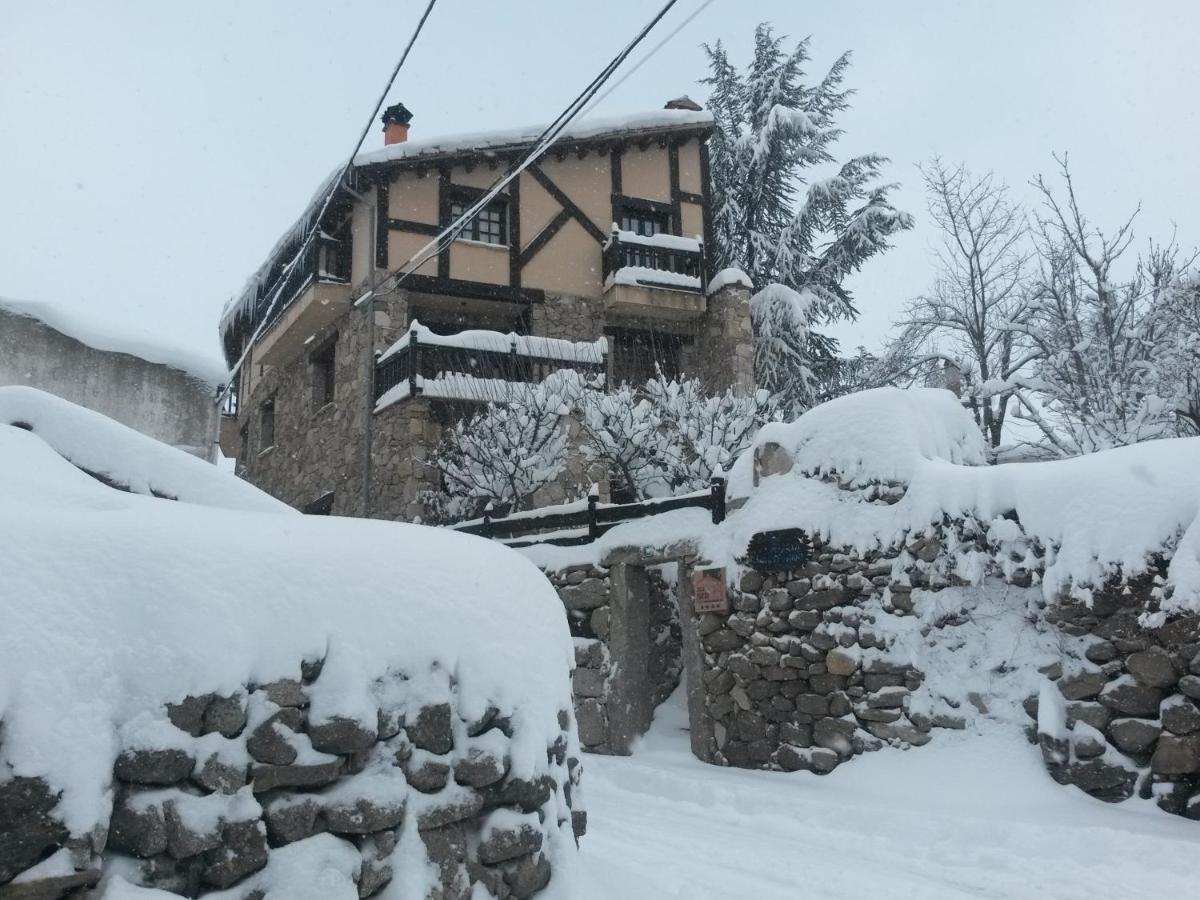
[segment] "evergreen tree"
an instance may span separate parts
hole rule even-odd
[[[912,217],[893,207],[887,198],[892,185],[876,183],[886,159],[876,153],[850,158],[827,177],[814,178],[814,168],[836,164],[832,148],[843,132],[835,125],[837,114],[847,108],[851,91],[842,86],[850,57],[842,54],[818,84],[806,85],[804,67],[810,60],[807,38],[788,54],[768,23],[757,27],[753,60],[744,73],[739,73],[720,42],[705,48],[711,66],[709,103],[717,126],[710,142],[715,247],[710,248],[719,267],[742,268],[760,291],[751,306],[756,335],[756,363],[758,383],[776,395],[792,415],[811,405],[813,372],[834,358],[837,342],[809,327],[858,316],[852,296],[843,284],[846,277],[888,246],[891,235],[912,227]]]

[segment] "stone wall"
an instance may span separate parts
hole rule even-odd
[[[613,637],[612,583],[609,571],[587,564],[546,573],[563,601],[575,643],[576,667],[572,679],[580,742],[587,752],[608,754],[629,752],[630,743],[645,727],[630,729],[625,724],[629,717],[621,707],[629,702],[616,678],[613,650],[609,647]],[[645,683],[652,709],[668,697],[678,685],[682,669],[680,621],[674,593],[661,568],[648,571],[645,622],[631,623],[628,616],[621,616],[617,632],[628,632],[628,626],[645,627],[645,653],[629,654],[624,643],[631,635],[618,633],[618,652],[626,675]]]
[[[1066,599],[1050,609],[1048,619],[1069,636],[1082,638],[1083,652],[1065,657],[1060,667],[1047,673],[1054,680],[1061,699],[1042,693],[1045,708],[1039,709],[1039,697],[1031,697],[1026,709],[1038,720],[1039,741],[1048,770],[1059,783],[1072,784],[1103,800],[1118,801],[1136,795],[1156,798],[1160,808],[1200,820],[1200,615],[1180,616],[1154,629],[1138,624],[1156,588],[1155,578],[1142,578],[1126,586],[1113,584],[1093,593],[1091,605]]]
[[[566,757],[573,717],[568,709],[558,713],[559,737],[547,748],[547,773],[529,781],[510,773],[508,749],[515,736],[512,721],[491,710],[479,719],[460,712],[451,675],[435,670],[422,690],[406,693],[406,677],[395,673],[373,683],[379,703],[377,721],[309,715],[310,697],[322,689],[320,661],[303,665],[303,679],[248,686],[233,695],[202,694],[163,708],[160,719],[128,727],[112,773],[113,809],[108,828],[72,836],[56,817],[57,794],[40,778],[0,777],[0,897],[51,900],[94,884],[117,857],[134,860],[120,867],[124,877],[180,896],[195,897],[234,887],[242,897],[261,897],[271,884],[273,860],[285,867],[294,852],[355,854],[351,874],[362,898],[372,896],[395,878],[422,877],[396,868],[432,864],[438,876],[425,895],[430,900],[467,898],[478,884],[496,898],[534,897],[552,878],[547,852],[550,831],[570,827],[578,839],[586,823],[575,794],[581,772],[578,760]]]
[[[827,773],[856,754],[889,745],[918,746],[929,742],[932,727],[964,727],[961,719],[946,715],[932,716],[909,709],[909,696],[922,682],[923,674],[910,665],[887,660],[888,628],[880,616],[905,616],[911,612],[911,586],[892,579],[893,560],[866,557],[817,544],[810,562],[795,570],[766,573],[746,569],[730,592],[729,615],[703,614],[694,620],[703,648],[703,698],[712,723],[711,761],[723,764]],[[878,612],[861,608],[869,598],[880,602]]]
[[[740,391],[750,391],[755,387],[753,338],[750,311],[750,290],[743,285],[730,283],[707,297],[708,310],[700,323],[698,342],[700,376],[709,383],[723,389],[729,385]]]
[[[37,388],[102,414],[158,440],[206,459],[213,458],[218,432],[218,413],[215,404],[216,386],[205,379],[165,364],[151,362],[128,353],[101,350],[87,345],[33,317],[0,307],[0,385],[22,385]]]

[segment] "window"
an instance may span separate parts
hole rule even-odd
[[[620,228],[625,231],[629,231],[642,236],[651,236],[662,233],[670,233],[670,213],[654,211],[648,209],[632,208],[627,206],[622,209],[620,219]]]
[[[259,444],[260,452],[275,445],[275,400],[273,396],[260,406],[260,425]]]
[[[505,245],[507,241],[507,206],[504,200],[495,199],[476,214],[472,221],[467,224],[459,235],[460,239],[476,241],[496,245]],[[471,207],[471,203],[464,201],[455,201],[450,204],[450,222],[457,220]]]
[[[326,405],[333,402],[335,393],[335,350],[336,340],[330,340],[324,347],[313,354],[310,358],[312,381],[312,404],[314,411],[320,409]]]

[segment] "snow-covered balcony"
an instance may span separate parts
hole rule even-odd
[[[603,338],[590,342],[576,342],[560,339],[483,330],[468,330],[449,335],[438,334],[414,319],[406,334],[380,355],[376,362],[375,395],[377,412],[399,401],[418,396],[430,398],[478,402],[503,402],[515,387],[541,383],[556,371],[573,370],[585,376],[604,376],[607,366],[607,341]]]
[[[306,250],[285,280],[271,309],[274,294],[264,294],[258,298],[255,319],[268,316],[273,320],[264,333],[255,351],[255,361],[264,365],[278,365],[286,362],[302,352],[307,339],[341,317],[351,307],[350,264],[350,248],[347,231],[344,240],[321,232]]]
[[[668,319],[691,319],[702,315],[706,309],[704,290],[705,264],[703,243],[697,239],[665,234],[646,236],[619,229],[615,224],[603,250],[604,299],[608,309],[642,317]]]

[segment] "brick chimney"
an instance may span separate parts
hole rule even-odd
[[[666,109],[694,111],[702,111],[701,105],[694,101],[686,95],[684,95],[667,102],[664,107]]]
[[[409,129],[409,125],[413,115],[401,102],[387,108],[383,113],[381,119],[383,126],[385,141],[385,145],[401,144],[407,141]]]

